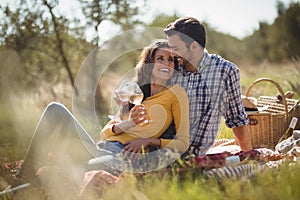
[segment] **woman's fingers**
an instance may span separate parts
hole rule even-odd
[[[138,105],[134,106],[131,110],[130,115],[132,116],[130,116],[134,122],[135,123],[137,124],[142,122],[146,120],[147,116],[147,112],[145,107],[142,105]]]

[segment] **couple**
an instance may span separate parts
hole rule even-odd
[[[105,155],[112,149],[116,147],[118,152],[140,152],[148,146],[166,147],[181,152],[187,151],[199,155],[204,155],[213,143],[217,135],[222,115],[225,119],[226,125],[233,129],[234,134],[240,146],[243,151],[251,149],[251,140],[246,126],[249,121],[242,105],[239,78],[239,70],[236,65],[223,59],[217,55],[210,54],[205,50],[206,40],[206,34],[204,26],[196,19],[188,17],[179,19],[168,25],[164,30],[167,36],[168,46],[157,48],[163,51],[147,52],[153,56],[159,52],[163,55],[158,56],[156,61],[148,57],[141,58],[140,72],[137,74],[148,78],[158,76],[159,84],[146,84],[144,88],[145,98],[142,105],[135,106],[130,110],[128,119],[120,124],[111,122],[103,129],[101,138],[110,141],[101,144],[103,148],[94,148],[98,146],[84,130],[68,110],[59,104],[53,103],[48,106],[42,116],[26,156],[21,170],[21,174],[29,177],[35,174],[38,167],[53,162],[64,165],[67,161],[74,163],[74,168],[68,169],[71,174],[83,180],[78,174],[78,170],[86,171],[86,165],[75,165],[75,163],[84,163],[88,160]],[[149,109],[147,107],[152,103],[161,104],[168,112],[164,115],[163,128],[159,131],[149,133],[152,137],[133,140],[138,134],[124,134],[124,132],[136,129],[136,133],[140,129],[155,125],[155,119],[144,127],[138,127],[138,123],[142,122]],[[162,136],[164,132],[168,132],[167,126],[174,121],[176,129],[176,137],[169,139]],[[171,72],[174,67],[172,52],[178,59],[180,72],[171,77]],[[49,159],[49,153],[53,153],[52,150],[62,150],[61,159]],[[155,71],[156,63],[162,63],[169,68]],[[189,99],[190,112],[182,108]],[[183,89],[174,83],[180,84],[186,91],[188,99]],[[154,63],[149,69],[146,67],[148,63]],[[41,144],[46,139],[48,145]],[[68,136],[75,133],[77,137]],[[143,69],[143,58],[146,64]],[[39,162],[38,166],[32,164]],[[141,78],[137,75],[137,81]],[[181,103],[176,105],[176,101]],[[168,49],[171,48],[172,54]],[[189,118],[190,123],[186,122]]]

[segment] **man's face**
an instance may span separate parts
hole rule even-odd
[[[183,42],[179,35],[180,34],[175,34],[171,36],[168,36],[168,43],[172,50],[176,55],[178,58],[179,56],[179,62],[182,66],[183,65],[187,63],[187,61],[191,61],[192,57],[192,53],[188,47],[186,45],[184,41]]]

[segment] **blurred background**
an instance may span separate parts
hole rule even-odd
[[[186,16],[193,16],[205,24],[207,31],[207,48],[210,53],[216,53],[237,64],[240,68],[242,92],[246,92],[248,86],[257,78],[266,77],[273,79],[281,85],[284,91],[291,90],[295,92],[295,99],[300,97],[300,34],[300,1],[275,1],[271,0],[259,1],[244,1],[240,0],[220,1],[169,1],[147,0],[140,1],[134,0],[78,0],[2,0],[0,6],[0,159],[0,163],[22,159],[24,155],[39,118],[46,105],[54,100],[62,103],[72,110],[72,98],[79,94],[73,86],[77,75],[86,58],[93,50],[100,51],[108,47],[129,48],[118,37],[119,33],[136,28],[151,27],[157,27],[162,28],[179,17]],[[107,90],[111,91],[113,82],[120,72],[132,69],[135,65],[139,51],[122,55],[115,59],[106,72],[108,80],[97,83],[94,99],[99,123],[94,128],[94,123],[84,122],[85,126],[96,140],[102,125],[108,120],[107,115],[110,111],[110,101],[111,96],[107,95]],[[258,88],[250,95],[277,95],[278,91],[273,86],[267,84]],[[142,38],[137,35],[130,36],[127,41],[133,46],[141,43]],[[94,72],[89,72],[87,78],[93,80],[98,80]],[[100,54],[109,59],[113,59],[115,55],[103,52]]]

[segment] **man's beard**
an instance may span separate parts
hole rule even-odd
[[[178,57],[177,59],[178,61],[179,67],[180,65],[183,69],[187,69],[191,67],[192,65],[189,61],[182,57]]]

